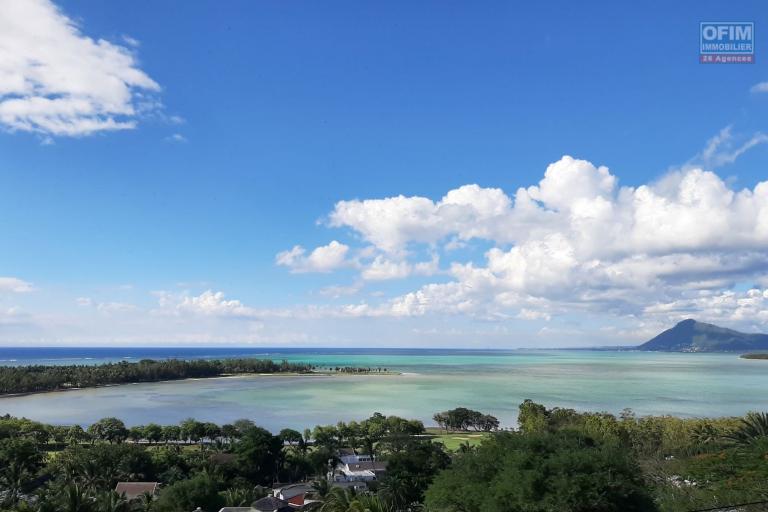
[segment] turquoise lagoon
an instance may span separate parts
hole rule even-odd
[[[673,415],[686,417],[740,415],[750,410],[768,410],[768,360],[742,360],[735,354],[693,354],[590,350],[517,350],[511,351],[286,349],[231,349],[227,352],[214,349],[115,349],[111,352],[76,349],[78,353],[52,353],[39,349],[14,349],[0,349],[1,364],[83,364],[150,357],[256,357],[302,361],[321,366],[373,366],[399,371],[401,375],[249,376],[129,385],[0,398],[0,414],[9,414],[57,424],[87,424],[107,415],[122,418],[127,424],[176,423],[187,417],[223,423],[246,417],[275,432],[283,427],[302,428],[364,418],[376,411],[419,419],[430,425],[432,413],[461,405],[497,415],[504,426],[514,426],[519,403],[527,398],[552,406],[617,413],[629,407],[638,414]]]

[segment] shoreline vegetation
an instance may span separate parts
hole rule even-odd
[[[438,510],[448,512],[482,512],[491,510],[638,512],[668,512],[708,510],[714,507],[737,510],[739,503],[764,502],[768,488],[768,413],[750,413],[741,418],[684,419],[667,416],[638,417],[628,409],[619,415],[550,408],[526,399],[519,407],[517,429],[499,430],[493,416],[462,407],[435,413],[439,428],[426,428],[421,421],[375,413],[366,419],[308,428],[302,432],[286,428],[275,434],[245,418],[226,425],[187,419],[175,425],[148,424],[128,426],[115,417],[104,418],[88,426],[57,426],[9,416],[0,416],[0,512],[161,512],[218,511],[222,506],[246,507],[278,488],[304,482],[308,499],[316,503],[305,510],[326,512]],[[357,482],[356,489],[348,489],[336,479],[343,476],[342,455],[351,453],[375,458],[378,478]],[[118,482],[159,482],[158,494],[131,499],[112,490]]]
[[[768,353],[748,353],[740,355],[740,358],[745,359],[751,359],[764,360],[768,359]]]
[[[0,366],[0,398],[23,396],[41,393],[69,391],[143,383],[154,383],[215,378],[225,378],[249,376],[322,376],[345,375],[400,375],[386,368],[358,367],[321,367],[304,363],[291,363],[284,360],[279,363],[266,359],[239,358],[235,359],[201,360],[159,360],[144,359],[138,362],[121,362],[96,365],[50,365]]]

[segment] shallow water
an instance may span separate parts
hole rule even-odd
[[[0,412],[58,424],[86,424],[105,416],[118,416],[128,424],[175,423],[187,417],[223,423],[246,417],[275,432],[284,427],[301,428],[367,417],[375,411],[420,419],[431,425],[432,413],[461,405],[497,415],[505,426],[515,425],[518,404],[527,397],[550,406],[617,412],[628,406],[639,414],[669,414],[681,416],[707,416],[740,415],[750,410],[768,410],[768,361],[740,359],[736,354],[681,354],[620,351],[564,351],[346,350],[285,350],[263,349],[226,354],[211,348],[199,354],[177,353],[146,355],[146,349],[134,349],[131,356],[93,352],[65,358],[65,354],[55,354],[64,364],[100,362],[130,358],[255,356],[312,363],[321,366],[379,366],[404,372],[395,376],[372,375],[348,376],[254,376],[141,384],[4,398],[0,399]],[[0,359],[17,359],[16,364],[37,362],[41,354],[8,354],[0,348]]]

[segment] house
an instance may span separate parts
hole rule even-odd
[[[313,491],[314,489],[310,483],[298,483],[296,484],[292,484],[273,489],[273,495],[274,497],[288,502],[290,505],[301,506],[305,504],[305,497],[307,493]]]
[[[123,496],[130,501],[138,498],[147,493],[148,493],[154,497],[158,492],[160,484],[157,482],[118,482],[115,489],[116,493]]]
[[[340,450],[339,455],[340,462],[335,467],[332,471],[329,471],[328,479],[333,482],[366,482],[378,480],[386,471],[386,462],[376,461],[371,455],[365,454],[355,454]]]
[[[345,481],[334,481],[330,483],[334,487],[338,487],[344,489],[349,489],[358,492],[363,492],[368,490],[368,486],[366,482],[356,481],[347,482]]]
[[[294,508],[290,506],[289,502],[272,496],[267,496],[256,501],[251,505],[252,509],[259,512],[294,512]]]

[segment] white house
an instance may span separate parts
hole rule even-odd
[[[386,471],[386,462],[376,461],[371,455],[342,452],[340,455],[340,461],[328,475],[329,480],[335,482],[363,482],[374,481]]]

